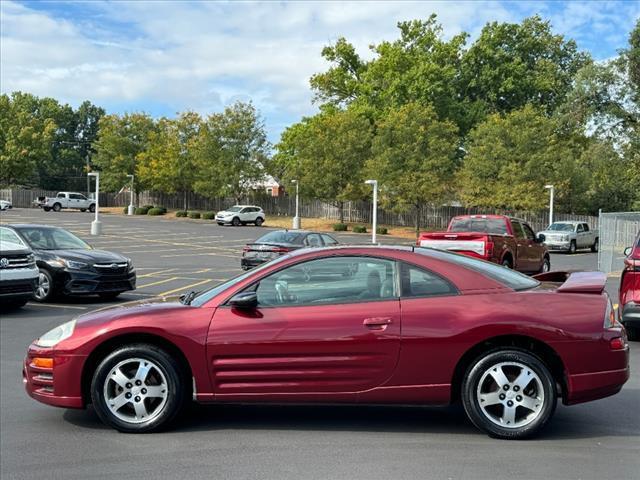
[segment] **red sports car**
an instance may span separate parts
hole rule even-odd
[[[447,252],[422,248],[371,246],[299,250],[198,294],[126,304],[85,314],[43,335],[29,347],[23,371],[27,394],[44,403],[79,409],[91,402],[102,421],[123,432],[148,432],[167,426],[191,397],[199,402],[304,402],[444,405],[461,400],[472,423],[495,437],[520,438],[535,434],[550,420],[559,397],[568,405],[602,398],[617,393],[629,377],[627,337],[604,290],[605,276],[597,272],[548,273],[533,279],[498,265]],[[344,275],[344,264],[356,265],[353,275]]]

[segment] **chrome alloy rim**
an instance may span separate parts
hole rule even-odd
[[[152,361],[140,358],[130,358],[122,361],[112,368],[104,383],[103,394],[107,406],[113,415],[124,422],[137,424],[150,421],[161,414],[168,398],[168,388],[166,378],[160,367]]]
[[[36,290],[35,295],[36,299],[41,300],[45,298],[48,294],[50,290],[50,283],[48,277],[44,274],[40,272],[38,279],[38,286]]]
[[[545,402],[543,386],[539,376],[529,367],[518,362],[502,362],[491,367],[482,375],[477,388],[477,401],[483,413],[493,424],[505,428],[519,428],[527,425],[534,421],[541,413]]]
[[[543,263],[543,270],[542,268],[543,273],[549,272],[550,270],[550,266],[549,262],[545,261]]]

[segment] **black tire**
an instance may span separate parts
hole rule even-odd
[[[254,221],[256,227],[257,225],[258,227],[262,225],[264,220],[260,217],[258,217],[257,219],[256,217],[255,223]]]
[[[234,217],[231,222],[233,226],[239,226],[241,223],[239,218],[238,217]]]
[[[220,222],[218,222],[216,223],[220,226],[224,226],[224,223]]]
[[[54,212],[60,212],[62,208],[60,203],[55,203],[52,208]]]
[[[56,295],[56,286],[54,282],[53,278],[50,272],[43,268],[39,268],[39,276],[37,288],[36,292],[34,294],[34,299],[39,302],[46,302],[52,300]]]
[[[591,252],[598,252],[599,246],[599,238],[596,238],[593,245],[591,247]]]
[[[575,240],[572,240],[570,244],[569,250],[568,253],[571,254],[575,254],[577,250],[577,245]]]
[[[513,263],[510,257],[505,257],[502,262],[502,266],[503,266],[509,269],[513,269]]]
[[[91,385],[91,399],[95,410],[100,419],[106,424],[124,433],[150,433],[167,427],[176,417],[183,407],[187,400],[188,391],[183,372],[178,361],[162,349],[154,345],[146,344],[132,344],[118,349],[106,357],[98,366],[93,375]],[[148,412],[151,416],[149,420],[136,423],[127,421],[117,416],[110,410],[105,397],[105,384],[110,385],[115,382],[108,382],[108,376],[112,374],[117,365],[130,360],[135,364],[135,359],[151,362],[157,366],[166,380],[166,400],[158,406],[156,412]],[[130,394],[131,401],[121,407],[120,412],[125,406],[128,410],[135,400],[134,394]],[[128,383],[133,389],[135,379],[131,378],[132,382]],[[139,388],[147,386],[147,380]],[[146,404],[147,400],[143,398],[142,402]]]
[[[539,271],[539,273],[545,273],[550,271],[551,267],[550,258],[547,256],[545,256],[543,260],[543,262]]]
[[[51,211],[51,208],[49,207],[43,207],[43,209],[46,213],[47,212]]]
[[[638,333],[638,328],[636,327],[629,326],[625,325],[625,329],[627,333],[627,337],[629,341],[638,341],[639,337]]]
[[[471,364],[464,376],[461,389],[463,405],[468,417],[476,427],[494,437],[504,439],[521,439],[533,436],[541,431],[550,420],[556,408],[557,400],[556,383],[548,368],[539,358],[525,351],[516,349],[500,349],[486,353]],[[541,390],[543,394],[542,404],[537,413],[531,410],[535,415],[529,420],[525,414],[522,421],[529,422],[517,427],[508,427],[500,425],[497,419],[492,421],[481,405],[478,392],[480,381],[484,378],[493,381],[493,377],[490,372],[497,371],[495,367],[500,368],[508,382],[509,388],[505,389],[496,382],[498,390],[494,392],[505,397],[499,401],[505,402],[517,403],[513,410],[521,414],[526,413],[527,409],[517,404],[528,389],[533,388],[532,384]],[[521,372],[535,375],[526,388],[521,391],[521,395],[516,394],[515,378],[510,378],[505,371],[498,366],[501,364],[510,365],[514,364],[524,366]],[[502,410],[502,416],[505,417],[506,407],[497,403],[495,412]],[[505,395],[516,395],[512,401]],[[534,394],[540,398],[539,393]]]
[[[83,213],[87,211],[87,209],[83,208],[79,210],[82,212],[83,212]]]
[[[118,297],[122,292],[118,291],[120,292],[103,292],[98,294],[101,299],[108,300],[112,300]]]
[[[95,211],[95,204],[91,204],[89,208],[89,211],[92,213],[96,212]]]

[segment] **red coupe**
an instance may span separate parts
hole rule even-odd
[[[91,402],[102,421],[123,432],[148,432],[167,426],[191,397],[198,402],[303,402],[446,405],[460,400],[473,424],[491,435],[503,438],[522,438],[538,432],[552,417],[558,397],[566,404],[585,402],[617,393],[629,377],[627,340],[604,289],[605,275],[597,272],[565,273],[552,272],[533,278],[491,263],[443,251],[409,247],[336,247],[296,251],[198,294],[130,303],[85,314],[44,334],[28,348],[23,373],[27,393],[39,401],[60,407],[81,408]]]

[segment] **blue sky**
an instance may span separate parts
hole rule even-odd
[[[300,1],[296,2],[176,2],[166,1],[104,2],[96,0],[77,2],[1,0],[0,84],[2,93],[20,90],[55,98],[75,106],[87,99],[113,113],[144,111],[156,116],[173,116],[177,111],[193,110],[205,115],[220,110],[237,99],[253,101],[263,115],[271,141],[276,142],[286,126],[315,111],[308,81],[311,75],[328,67],[320,55],[321,48],[344,35],[366,58],[369,44],[397,38],[396,22],[437,14],[447,38],[463,30],[470,33],[472,42],[486,21],[517,21],[537,13],[551,21],[555,32],[576,40],[580,49],[589,51],[595,59],[602,60],[614,56],[617,50],[625,47],[629,32],[640,15],[640,1],[509,2],[505,1],[359,2]]]

